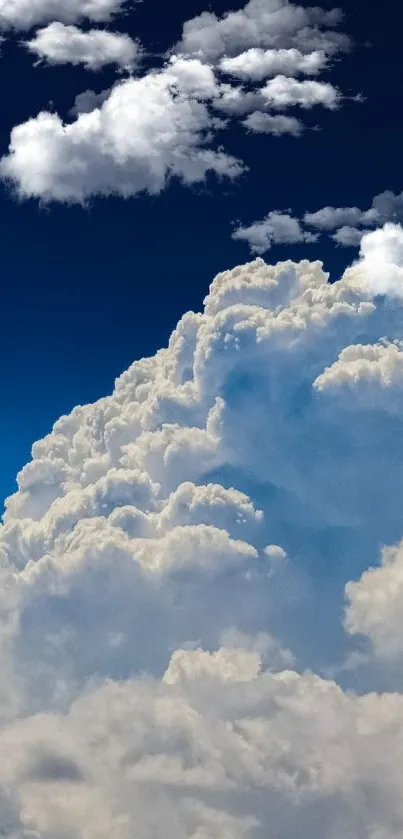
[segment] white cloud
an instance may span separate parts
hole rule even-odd
[[[281,74],[289,76],[293,76],[301,74],[316,75],[326,67],[326,54],[322,51],[317,50],[305,55],[300,50],[292,49],[276,49],[264,50],[257,48],[252,48],[232,58],[223,58],[220,63],[220,68],[223,72],[244,80],[260,81],[267,77]]]
[[[346,247],[355,247],[360,245],[363,236],[365,231],[346,225],[345,225],[340,228],[332,235],[332,239],[339,245]]]
[[[372,205],[374,210],[382,221],[403,221],[403,192],[399,194],[396,194],[390,191],[386,191],[374,197]]]
[[[122,10],[125,0],[0,0],[0,27],[25,30],[31,27],[55,21],[60,21],[66,24],[73,24],[85,19],[97,22],[105,22]]]
[[[244,241],[248,243],[250,248],[253,253],[261,254],[269,250],[273,244],[294,244],[302,242],[312,242],[316,241],[316,236],[309,232],[304,232],[298,220],[286,213],[272,211],[261,221],[256,222],[246,227],[240,226],[233,231],[232,238],[239,241]]]
[[[298,224],[302,236],[308,237],[304,241],[309,241],[309,232],[305,228],[313,228],[321,233],[326,232],[336,244],[345,247],[360,247],[362,242],[360,266],[365,270],[368,279],[369,273],[378,272],[378,262],[382,262],[380,288],[387,287],[388,293],[393,287],[398,294],[401,282],[399,273],[400,257],[397,252],[395,246],[400,234],[396,224],[388,227],[387,222],[403,220],[403,194],[397,194],[387,191],[374,197],[370,209],[362,210],[357,207],[338,207],[327,206],[314,212],[306,212],[301,220],[294,219],[294,224]],[[297,136],[303,131],[304,125],[293,117],[273,116],[257,110],[246,117],[243,123],[248,129],[256,132],[278,134],[289,133]],[[377,227],[381,230],[374,238],[368,238],[368,228]],[[256,223],[251,227],[261,230],[265,224],[265,220]],[[371,280],[371,289],[377,287],[378,280],[374,276]],[[291,79],[291,83],[300,84]]]
[[[349,39],[332,29],[342,20],[337,10],[327,12],[319,8],[305,9],[282,0],[252,0],[242,9],[219,18],[208,12],[185,23],[182,40],[166,54],[166,65],[161,69],[147,69],[141,77],[128,79],[99,94],[86,90],[78,94],[68,116],[75,120],[67,123],[61,115],[44,110],[36,116],[12,128],[8,153],[0,160],[0,177],[13,186],[20,198],[35,197],[43,202],[58,201],[84,203],[93,197],[104,195],[134,196],[140,193],[159,194],[173,177],[188,185],[203,182],[209,173],[234,179],[246,170],[244,164],[216,144],[217,136],[234,119],[244,118],[245,128],[256,133],[299,136],[305,127],[299,119],[268,113],[298,106],[306,110],[318,104],[335,111],[341,101],[341,92],[328,82],[292,78],[299,73],[319,75],[335,53],[350,48]],[[29,0],[12,0],[4,5],[0,0],[0,25],[23,28],[46,23],[24,46],[48,64],[81,64],[93,71],[111,63],[131,72],[142,56],[141,46],[126,35],[99,29],[79,29],[75,24],[86,18],[93,21],[107,20],[126,5],[118,0],[94,0],[66,5],[62,0]],[[246,80],[248,84],[222,82],[223,70]],[[273,75],[260,90],[255,82]]]
[[[346,614],[346,627],[351,634],[359,633],[366,636],[371,640],[376,654],[387,659],[403,656],[403,621],[402,617],[403,595],[403,545],[400,543],[393,547],[383,548],[380,565],[366,570],[357,582],[350,582],[346,587],[348,606]],[[399,382],[401,391],[402,381]]]
[[[356,264],[349,269],[347,273],[350,282],[366,286],[374,294],[387,294],[403,297],[403,229],[400,225],[386,223],[383,227],[365,234],[361,239],[359,259]]]
[[[127,71],[133,69],[141,54],[141,49],[138,43],[132,40],[128,35],[106,31],[101,29],[81,30],[75,26],[65,24],[58,22],[54,22],[37,31],[33,39],[25,42],[26,48],[49,64],[71,64],[76,65],[83,64],[88,70],[98,70],[108,64],[116,64]]]
[[[393,694],[361,696],[345,693],[333,682],[289,671],[276,674],[261,671],[258,653],[222,647],[215,652],[175,650],[163,681],[140,678],[91,688],[65,713],[18,720],[0,733],[0,747],[7,756],[0,769],[2,785],[2,829],[7,839],[30,831],[42,836],[81,835],[126,839],[135,832],[140,839],[162,834],[169,837],[248,839],[267,837],[269,829],[282,839],[294,834],[321,839],[332,839],[341,833],[356,838],[398,837],[403,818],[400,790],[403,770],[399,733],[403,716],[403,698]]]
[[[340,354],[337,360],[316,379],[313,385],[319,392],[338,400],[342,400],[345,408],[353,410],[378,410],[401,414],[403,406],[403,351],[401,345],[392,344],[366,345],[356,344],[345,348]]]
[[[308,226],[325,231],[337,230],[331,237],[338,244],[344,246],[358,246],[365,232],[365,228],[381,226],[387,222],[399,222],[403,220],[403,194],[394,194],[388,190],[374,197],[371,207],[365,211],[355,207],[336,208],[328,206],[312,213],[305,213],[303,221]]]
[[[363,420],[361,403],[350,401],[359,412],[363,438],[356,445],[354,424],[346,420],[345,401],[321,384],[343,350],[365,335],[373,346],[391,330],[399,338],[399,322],[389,307],[375,310],[364,284],[347,274],[344,280],[329,286],[319,263],[284,263],[272,269],[260,260],[215,278],[203,315],[186,314],[173,335],[169,347],[154,358],[138,362],[121,377],[112,396],[59,420],[50,436],[34,446],[32,462],[19,474],[20,492],[8,501],[5,527],[0,532],[0,554],[4,567],[14,569],[7,583],[16,604],[7,621],[10,642],[19,663],[15,677],[26,679],[28,703],[55,702],[59,691],[74,692],[89,673],[100,678],[112,674],[119,678],[145,668],[159,673],[167,651],[189,641],[216,646],[228,626],[248,634],[264,631],[277,636],[284,649],[302,643],[297,623],[315,613],[309,600],[296,606],[306,586],[294,563],[295,551],[301,564],[336,562],[341,549],[345,559],[339,570],[366,566],[369,547],[393,538],[403,471],[390,444],[392,424],[398,421],[396,393],[378,425],[370,416],[386,398],[384,380],[372,376],[371,402]],[[295,236],[287,218],[272,220],[283,240]],[[376,450],[377,480],[372,480],[370,451]],[[312,532],[323,533],[324,544],[312,541]],[[344,365],[355,371],[352,358],[340,357]],[[296,626],[288,620],[286,603],[290,603]],[[308,649],[302,646],[311,666],[317,660]],[[394,491],[384,491],[393,473]],[[328,482],[334,469],[339,480]]]
[[[250,131],[257,133],[271,134],[275,136],[281,136],[285,134],[289,134],[293,136],[300,136],[303,130],[303,125],[299,120],[294,117],[290,117],[282,115],[273,115],[265,113],[259,111],[255,111],[247,116],[242,124]]]
[[[229,12],[219,18],[212,12],[204,12],[184,24],[182,38],[176,49],[187,54],[196,55],[210,61],[217,61],[224,57],[236,56],[250,48],[298,49],[305,53],[320,50],[330,54],[349,48],[349,39],[344,35],[328,28],[339,25],[341,15],[335,10],[328,12],[320,8],[306,8],[290,3],[286,0],[250,0],[243,9],[236,12]]]
[[[344,226],[355,227],[361,225],[372,225],[378,220],[379,216],[373,209],[367,211],[363,211],[356,207],[335,208],[329,206],[321,209],[313,213],[305,213],[304,217],[304,221],[307,225],[322,230],[331,231]]]
[[[212,71],[197,61],[174,61],[160,72],[151,73],[139,79],[130,79],[115,86],[103,104],[89,114],[80,114],[72,124],[64,124],[57,115],[45,112],[12,130],[9,155],[1,161],[1,175],[16,186],[20,195],[37,197],[47,201],[83,202],[93,195],[117,194],[125,197],[142,192],[157,194],[163,190],[170,178],[176,177],[186,184],[203,181],[208,172],[232,178],[242,173],[242,165],[229,154],[212,148],[210,133],[215,124],[203,100],[214,95],[215,83]]]
[[[337,89],[330,84],[311,80],[299,81],[295,79],[280,75],[268,81],[266,85],[261,89],[261,94],[270,107],[281,109],[297,105],[303,108],[310,108],[316,105],[321,105],[330,109],[334,109],[338,106],[340,95]]]
[[[397,839],[402,830],[402,693],[374,692],[373,656],[366,657],[351,633],[365,633],[383,655],[402,651],[401,562],[403,307],[400,297],[375,298],[359,264],[331,285],[320,262],[284,262],[272,267],[260,260],[220,273],[211,285],[202,314],[186,313],[163,350],[134,364],[117,380],[113,394],[58,420],[50,434],[34,445],[32,461],[18,474],[19,491],[9,499],[0,537],[0,754],[0,826],[7,839],[23,836],[146,839],[160,835],[175,839],[265,839],[271,832],[281,839],[294,835],[316,839]],[[387,228],[370,245],[398,261],[400,228]],[[363,574],[384,544],[398,544],[375,570]],[[348,634],[341,624],[344,586],[348,585]],[[387,687],[401,692],[400,671],[390,668]],[[326,669],[344,680],[342,685],[313,674]]]

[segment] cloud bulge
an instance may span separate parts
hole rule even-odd
[[[184,314],[165,349],[132,365],[117,381],[113,394],[59,419],[49,435],[33,445],[32,459],[18,475],[18,492],[9,499],[0,535],[1,750],[9,756],[0,769],[2,829],[7,839],[32,832],[46,839],[56,836],[171,835],[174,839],[264,837],[270,828],[282,839],[299,830],[303,836],[332,839],[341,832],[358,839],[399,836],[403,825],[400,734],[403,700],[397,672],[395,691],[352,691],[324,676],[324,669],[361,650],[353,632],[367,635],[367,680],[379,658],[390,659],[388,637],[399,632],[401,507],[402,299],[381,297],[368,286],[364,253],[371,253],[382,272],[386,246],[389,262],[400,259],[398,241],[402,229],[385,227],[342,278],[331,284],[320,262],[283,262],[271,267],[259,259],[216,276],[201,312]],[[343,594],[346,584],[349,605],[343,630]],[[394,598],[393,611],[379,607],[388,595]],[[346,676],[359,687],[360,673],[352,671]],[[380,558],[379,544],[392,546]]]

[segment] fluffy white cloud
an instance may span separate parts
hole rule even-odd
[[[252,48],[237,56],[222,59],[219,66],[223,72],[241,79],[255,81],[260,81],[267,77],[279,75],[295,76],[300,74],[315,75],[326,67],[326,55],[321,49],[305,55],[298,49],[277,49],[264,50],[257,48]]]
[[[110,91],[97,96],[87,91],[78,97],[72,113],[77,119],[65,124],[57,114],[44,112],[13,129],[8,155],[1,159],[0,168],[2,178],[12,184],[22,197],[35,197],[45,201],[85,202],[90,196],[117,194],[125,197],[143,192],[157,194],[163,190],[171,178],[179,178],[185,185],[204,181],[208,171],[220,177],[236,178],[244,171],[243,163],[221,149],[214,148],[214,133],[226,126],[217,116],[217,110],[232,117],[249,115],[244,124],[249,130],[278,135],[289,133],[297,137],[303,127],[295,117],[257,113],[269,107],[278,110],[297,105],[307,109],[318,103],[332,109],[337,106],[339,93],[332,85],[311,81],[302,82],[278,75],[259,91],[246,91],[242,88],[218,83],[212,68],[198,60],[173,56],[161,71],[150,72],[141,78],[132,78],[115,85]],[[312,233],[297,233],[298,221],[289,221],[287,226],[295,228],[292,237],[282,241],[313,241]],[[87,61],[98,61],[99,57],[87,54]]]
[[[389,307],[375,309],[364,282],[350,272],[340,282],[330,286],[318,263],[283,263],[273,269],[259,261],[219,276],[213,283],[203,315],[186,314],[171,339],[169,347],[154,358],[137,363],[118,380],[114,395],[60,420],[49,437],[34,446],[32,462],[19,474],[20,491],[8,501],[5,524],[0,534],[0,553],[7,577],[18,620],[7,616],[9,644],[22,663],[14,677],[27,679],[29,700],[48,692],[52,703],[59,687],[53,682],[55,660],[70,692],[88,674],[123,676],[138,669],[159,670],[166,651],[186,641],[217,644],[228,627],[277,635],[284,622],[277,608],[286,600],[306,616],[304,604],[294,605],[306,583],[296,573],[294,553],[317,562],[337,557],[340,550],[364,569],[368,547],[394,539],[402,472],[391,444],[390,424],[398,422],[398,393],[385,397],[390,368],[381,357],[378,368],[385,373],[371,376],[371,400],[363,418],[362,400],[354,402],[364,434],[358,447],[351,421],[346,422],[346,398],[337,398],[329,382],[338,379],[341,364],[348,384],[354,377],[358,362],[341,352],[365,333],[377,359],[379,339],[392,331],[393,337],[403,337],[401,327]],[[393,471],[394,492],[387,493],[381,479],[370,481],[372,449],[376,450],[378,469],[387,480]],[[300,638],[289,624],[283,646],[292,648]],[[326,554],[312,540],[312,527],[324,536]],[[375,425],[370,413],[382,409],[382,423]],[[286,218],[282,238],[291,237]],[[332,468],[340,480],[328,483]],[[101,653],[94,660],[94,638]],[[147,613],[155,618],[143,628]],[[344,545],[345,528],[349,533],[349,546]],[[375,520],[371,512],[376,502],[378,514]]]
[[[282,109],[297,105],[304,108],[310,108],[316,105],[321,105],[330,109],[336,108],[339,102],[340,95],[337,89],[330,84],[326,83],[309,80],[301,81],[281,75],[269,80],[265,86],[261,89],[261,94],[269,106],[275,108]]]
[[[33,446],[32,459],[18,476],[19,491],[9,499],[0,537],[0,754],[0,826],[6,839],[35,834],[47,839],[82,836],[150,839],[159,834],[177,839],[264,839],[272,832],[281,839],[297,834],[312,839],[398,839],[402,831],[402,693],[374,693],[373,658],[364,655],[352,632],[369,636],[377,652],[401,652],[401,546],[384,554],[381,566],[365,573],[381,545],[398,543],[402,536],[401,501],[402,490],[403,303],[399,297],[375,297],[359,264],[331,285],[319,261],[268,265],[258,259],[215,277],[201,314],[186,313],[163,351],[132,365],[118,380],[111,395],[58,420],[50,434]],[[395,236],[387,257],[399,261],[398,228],[384,228],[383,237]],[[358,694],[316,674],[334,671]],[[345,585],[349,602],[346,634],[340,619]],[[399,672],[388,673],[388,689],[402,690]],[[376,237],[369,250],[385,249],[384,238]]]
[[[313,385],[319,392],[328,394],[334,399],[343,400],[344,407],[351,410],[364,409],[388,411],[400,415],[403,407],[403,352],[400,344],[387,344],[363,345],[358,344],[347,347],[341,352],[337,360],[316,379]]]
[[[375,210],[371,209],[367,211],[363,211],[356,207],[335,208],[329,206],[321,209],[313,213],[305,213],[304,218],[304,222],[308,225],[321,230],[330,231],[346,226],[353,227],[361,225],[370,225],[375,224],[379,217]]]
[[[403,544],[399,542],[396,546],[384,548],[381,557],[381,564],[364,572],[359,581],[347,583],[346,590],[348,605],[346,616],[346,627],[351,634],[359,633],[368,637],[372,643],[376,654],[387,659],[403,656],[403,620],[402,616],[403,596]],[[400,390],[403,385],[400,380]]]
[[[175,651],[162,681],[139,679],[91,688],[64,714],[43,714],[31,719],[19,719],[0,733],[0,746],[8,761],[2,761],[0,776],[3,787],[2,826],[6,839],[29,832],[45,837],[64,835],[128,838],[134,832],[141,839],[163,834],[169,838],[262,839],[270,830],[283,839],[297,832],[303,836],[331,839],[340,834],[361,837],[397,839],[403,822],[401,737],[403,698],[394,694],[359,696],[344,693],[334,682],[289,671],[276,674],[262,671],[258,654],[224,647],[211,654],[203,650]]]
[[[46,110],[17,126],[11,132],[9,153],[0,160],[0,177],[13,186],[20,197],[33,197],[45,202],[56,201],[85,203],[91,197],[103,195],[133,196],[143,192],[158,194],[173,177],[189,185],[203,181],[208,173],[233,179],[245,171],[245,165],[216,144],[217,133],[226,128],[231,119],[244,118],[248,131],[279,136],[286,133],[299,137],[304,127],[299,119],[268,113],[298,106],[306,110],[318,105],[335,110],[341,101],[341,92],[328,82],[292,78],[299,74],[318,75],[337,51],[348,49],[350,40],[331,28],[341,22],[338,10],[304,9],[285,0],[252,0],[242,9],[219,18],[208,12],[185,23],[182,40],[167,54],[164,68],[146,70],[141,77],[127,80],[98,95],[87,90],[80,93],[68,114],[72,122]],[[66,5],[64,0],[38,0],[33,4],[24,0],[12,0],[5,4],[0,0],[0,26],[13,26],[24,29],[36,24],[47,24],[25,43],[26,48],[50,64],[81,64],[93,71],[111,63],[131,71],[141,56],[141,46],[126,35],[98,29],[80,30],[76,25],[81,19],[106,20],[125,5],[117,0],[94,0]],[[248,81],[247,87],[223,80],[223,72]],[[256,83],[273,75],[261,89]]]
[[[54,22],[37,31],[33,39],[25,42],[26,48],[45,61],[50,64],[71,64],[76,65],[83,64],[87,69],[98,70],[108,64],[116,64],[122,68],[128,70],[133,69],[141,54],[141,47],[127,35],[99,29],[84,31],[73,25],[68,25],[58,22]]]
[[[294,244],[302,242],[312,242],[316,241],[316,235],[309,232],[304,232],[298,220],[286,213],[272,211],[261,221],[256,222],[246,227],[240,226],[233,231],[232,239],[248,242],[251,252],[261,254],[269,250],[273,244]]]
[[[399,225],[387,223],[383,227],[365,234],[361,239],[359,261],[347,271],[350,282],[357,282],[368,287],[372,294],[403,296],[403,228]]]
[[[139,79],[130,79],[115,86],[103,104],[90,113],[80,114],[74,122],[65,125],[56,114],[45,112],[12,130],[9,155],[1,160],[1,175],[16,186],[20,195],[37,197],[47,201],[85,202],[90,196],[116,194],[127,196],[143,192],[157,194],[163,190],[170,178],[176,177],[187,184],[203,181],[208,171],[231,178],[240,174],[243,166],[229,154],[212,148],[210,133],[215,124],[204,101],[215,93],[215,82],[212,70],[198,61],[176,60],[159,72],[151,73]]]
[[[249,130],[258,133],[271,134],[275,136],[281,136],[285,134],[290,134],[294,136],[299,136],[303,130],[303,124],[296,118],[278,114],[274,115],[265,113],[260,111],[255,111],[247,116],[242,124]]]
[[[176,49],[187,54],[196,55],[210,61],[216,61],[224,57],[236,56],[250,48],[298,49],[305,53],[320,50],[330,54],[349,48],[350,41],[346,36],[330,28],[339,25],[341,16],[338,10],[326,11],[320,8],[306,8],[290,3],[286,0],[249,0],[245,7],[236,12],[228,12],[220,18],[213,12],[206,12],[184,23],[182,39]]]
[[[346,225],[344,225],[335,232],[331,237],[335,243],[344,247],[355,247],[360,245],[362,237],[365,231]]]
[[[68,24],[76,23],[84,19],[88,19],[95,22],[102,22],[107,21],[114,15],[121,11],[126,0],[0,0],[0,27],[26,30],[33,26],[48,23],[56,20]]]

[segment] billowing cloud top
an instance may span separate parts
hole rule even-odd
[[[1,578],[0,619],[0,748],[7,757],[0,765],[1,828],[7,839],[35,834],[42,839],[119,836],[229,839],[301,836],[330,839],[342,834],[358,839],[397,839],[403,828],[401,789],[403,694],[365,692],[362,686],[379,679],[379,668],[403,654],[401,556],[403,310],[400,298],[384,296],[368,282],[367,258],[382,272],[385,262],[400,267],[401,254],[396,242],[403,230],[386,228],[364,240],[361,260],[331,285],[319,261],[267,265],[260,259],[216,276],[201,314],[186,313],[173,333],[168,347],[130,367],[117,381],[113,394],[58,420],[50,434],[34,445],[31,462],[18,474],[19,491],[9,499],[0,537]],[[352,662],[367,664],[358,695],[326,677],[325,670],[347,674],[361,684]],[[390,669],[384,684],[401,690],[398,673]],[[366,647],[355,641],[357,631],[367,636]],[[343,631],[343,589],[348,597]],[[392,546],[379,557],[379,544]]]

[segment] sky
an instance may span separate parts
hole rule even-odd
[[[401,839],[403,832],[403,522],[403,195],[400,174],[401,11],[394,1],[361,12],[353,1],[312,7],[281,0],[176,4],[169,10],[156,0],[0,0],[1,59],[13,83],[4,89],[1,118],[0,185],[3,208],[3,385],[0,488],[5,508],[0,529],[0,755],[0,834],[7,839],[317,839]]]
[[[349,54],[340,56],[322,76],[350,96],[362,94],[364,102],[345,101],[335,113],[320,107],[306,113],[307,122],[320,128],[297,137],[249,133],[234,121],[223,134],[226,147],[250,168],[247,174],[226,184],[213,179],[186,190],[174,181],[157,197],[137,195],[124,201],[114,197],[90,199],[86,207],[53,203],[44,206],[36,199],[17,201],[5,184],[1,190],[4,277],[2,306],[4,315],[1,333],[5,398],[1,415],[1,463],[0,492],[2,499],[14,489],[16,473],[28,459],[32,442],[48,432],[59,415],[108,393],[116,376],[134,359],[151,354],[165,344],[180,315],[189,308],[199,311],[209,284],[217,272],[248,260],[248,243],[231,240],[233,223],[249,224],[272,210],[292,209],[295,215],[327,205],[369,207],[373,196],[388,189],[400,193],[400,118],[396,103],[402,79],[399,36],[402,11],[398,2],[386,0],[381,16],[377,7],[368,3],[364,11],[351,0],[344,0],[342,8],[345,18],[340,28],[356,42]],[[66,117],[78,93],[88,89],[103,91],[113,83],[116,71],[110,65],[96,72],[72,65],[35,66],[35,57],[19,46],[20,33],[8,33],[2,47],[2,62],[14,84],[5,86],[0,124],[1,155],[6,154],[12,128],[53,104],[55,111]],[[184,22],[204,11],[204,2],[177,2],[168,8],[158,0],[134,4],[111,28],[139,38],[148,52],[163,53],[179,40]],[[334,278],[351,259],[354,252],[322,238],[320,256]],[[318,258],[317,244],[274,246],[267,258]],[[219,15],[227,10],[226,2],[215,2],[210,7]],[[148,66],[164,60],[151,56],[143,62]],[[234,10],[243,7],[240,1],[231,5]],[[322,7],[329,10],[333,3],[324,1]]]

